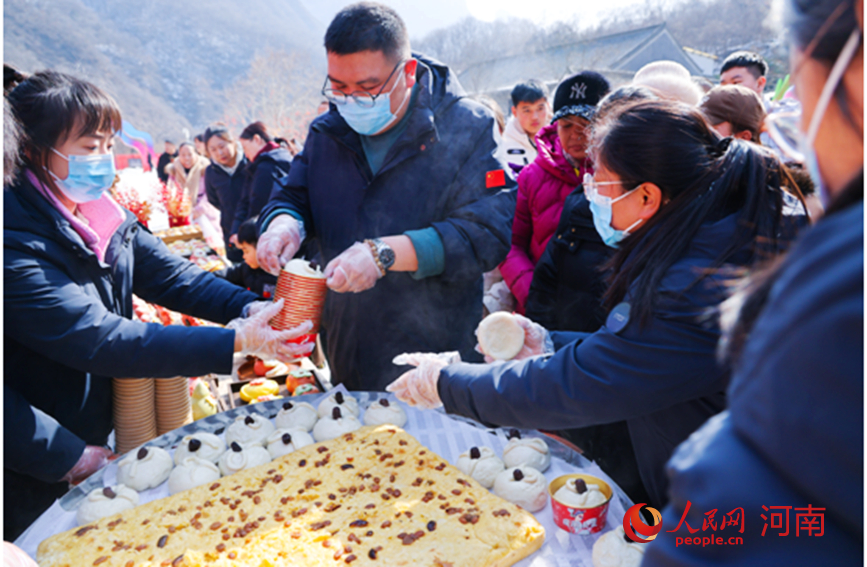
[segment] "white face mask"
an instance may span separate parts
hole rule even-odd
[[[861,32],[856,28],[852,33],[841,51],[831,71],[822,91],[813,113],[810,124],[805,137],[799,140],[799,150],[804,158],[804,163],[813,179],[819,186],[820,197],[823,204],[826,208],[831,200],[831,196],[821,175],[815,151],[813,147],[820,126],[831,99],[840,82],[842,77],[852,60],[859,44]]]

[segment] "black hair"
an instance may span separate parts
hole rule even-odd
[[[656,184],[669,201],[656,214],[622,242],[607,266],[611,269],[610,286],[604,297],[604,304],[609,309],[623,300],[629,290],[634,290],[631,306],[640,323],[647,323],[651,317],[659,285],[669,268],[683,256],[701,225],[736,213],[739,219],[737,232],[717,259],[715,268],[721,267],[735,254],[747,250],[751,262],[766,258],[783,250],[788,243],[780,241],[782,214],[782,192],[767,189],[781,187],[781,173],[779,160],[758,146],[730,138],[722,138],[712,130],[697,108],[675,101],[656,100],[635,103],[609,115],[603,124],[593,130],[592,150],[596,163],[617,174],[626,190],[633,190],[646,181]],[[711,271],[696,275],[696,284]],[[652,133],[654,142],[647,143],[647,133]]]
[[[532,103],[542,99],[549,99],[549,91],[547,87],[543,82],[532,79],[518,84],[511,90],[511,101],[513,107],[517,107],[520,102]]]
[[[238,243],[244,243],[256,246],[258,242],[259,235],[256,224],[258,217],[255,216],[243,222],[239,227],[237,234]]]
[[[390,61],[395,62],[410,57],[410,45],[406,26],[396,11],[387,6],[372,2],[360,2],[343,8],[334,18],[327,29],[324,42],[327,52],[339,55],[347,55],[367,51],[381,51]]]
[[[814,43],[809,55],[814,58],[829,61],[835,60],[853,31],[858,26],[855,11],[855,4],[853,0],[788,0],[786,3],[785,20],[793,41],[803,52]]]
[[[16,87],[22,82],[27,79],[28,75],[20,71],[16,68],[8,64],[4,64],[4,93],[7,93]]]
[[[188,147],[192,148],[194,152],[196,151],[195,146],[192,142],[188,141],[185,141],[178,145],[178,151],[184,147]]]
[[[201,134],[197,134],[194,138],[195,141],[198,141],[204,143],[204,133],[199,133]]]
[[[252,140],[254,136],[258,135],[265,143],[272,141],[272,139],[267,130],[266,125],[259,120],[248,125],[240,134],[239,138],[245,140]]]
[[[15,115],[23,131],[24,163],[42,183],[51,187],[56,186],[47,171],[48,157],[53,148],[69,139],[96,133],[115,134],[121,129],[122,121],[120,109],[114,99],[94,85],[67,74],[54,71],[41,71],[32,75],[22,82],[7,95]]]
[[[814,194],[816,191],[815,183],[804,165],[797,162],[786,162],[785,165],[793,182],[805,197]]]
[[[762,56],[755,52],[743,51],[738,51],[729,55],[724,61],[720,70],[721,74],[732,68],[741,67],[745,68],[757,79],[767,75],[769,67],[767,63]]]
[[[203,135],[206,146],[212,137],[216,136],[231,144],[234,141],[227,127],[224,124],[218,123],[207,128]]]

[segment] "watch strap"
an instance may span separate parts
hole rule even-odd
[[[385,276],[387,271],[385,267],[384,267],[380,258],[379,249],[375,240],[368,239],[363,241],[370,247],[372,254],[374,260],[379,270],[380,270],[381,276]]]

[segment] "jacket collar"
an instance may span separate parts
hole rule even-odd
[[[4,230],[13,230],[30,232],[46,239],[59,243],[84,254],[97,256],[73,226],[38,190],[23,171],[14,184],[4,189]],[[120,209],[123,218],[111,233],[124,232],[136,222],[133,215]]]
[[[519,122],[514,116],[510,116],[503,133],[503,138],[519,144],[526,149],[531,149],[535,151],[535,141],[524,131]]]
[[[281,147],[273,141],[269,141],[263,146],[253,159],[253,163],[259,159],[259,157]]]
[[[229,167],[223,166],[223,165],[212,159],[211,162],[219,170],[221,170],[227,174],[231,179],[240,169],[242,171],[246,168],[242,167],[247,163],[246,157],[239,143],[236,146],[236,161],[233,167]]]
[[[577,186],[581,181],[573,166],[564,156],[558,133],[556,124],[551,124],[542,128],[537,135],[536,140],[538,153],[535,162],[545,171],[563,182],[572,186]]]

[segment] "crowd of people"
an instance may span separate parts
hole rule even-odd
[[[724,60],[717,87],[695,79],[678,63],[657,60],[640,69],[628,84],[613,86],[601,71],[585,70],[562,79],[551,94],[546,83],[530,78],[513,87],[508,114],[487,96],[468,96],[449,67],[411,50],[406,27],[394,9],[367,1],[346,7],[331,22],[324,37],[328,69],[321,108],[300,151],[256,121],[236,137],[222,123],[177,146],[167,139],[156,174],[185,191],[196,219],[205,215],[221,227],[228,259],[238,264],[214,276],[175,256],[106,193],[116,176],[110,148],[122,121],[119,106],[96,85],[50,70],[6,80],[4,239],[5,374],[4,389],[4,539],[12,540],[60,495],[114,456],[106,445],[111,426],[111,377],[156,377],[229,371],[234,353],[257,353],[285,359],[309,352],[313,346],[285,343],[310,327],[277,332],[266,324],[282,305],[267,303],[282,265],[300,255],[321,265],[329,288],[319,333],[334,382],[353,390],[387,390],[409,404],[469,417],[487,425],[550,430],[576,444],[634,499],[662,510],[665,525],[702,525],[701,511],[780,503],[825,507],[825,539],[802,538],[796,544],[760,537],[755,523],[745,547],[675,547],[673,538],[660,537],[648,547],[644,565],[750,564],[860,561],[863,544],[863,7],[862,0],[788,0],[786,15],[791,35],[791,75],[795,90],[782,105],[765,94],[769,66],[758,53],[736,52]],[[515,360],[495,363],[476,345],[474,332],[485,312],[511,310],[525,331],[525,346]],[[178,311],[227,325],[223,328],[161,327],[132,320],[131,294]]]

